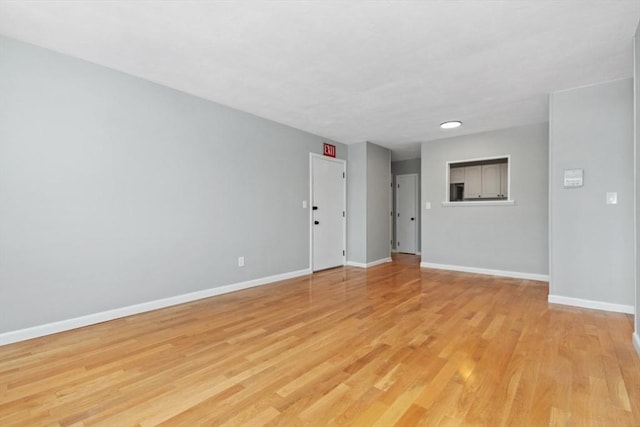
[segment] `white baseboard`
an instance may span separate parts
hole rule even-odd
[[[388,258],[385,258],[367,263],[361,263],[352,261],[348,261],[346,265],[356,267],[363,268],[368,268],[385,263],[390,262],[392,261],[391,257],[386,257]]]
[[[640,336],[637,331],[633,335],[632,342],[633,340],[633,344],[638,355],[640,356]]]
[[[283,280],[311,274],[311,269],[304,269],[233,284],[175,296],[128,306],[97,313],[36,326],[19,330],[0,333],[0,345],[4,345],[39,337],[69,330],[154,310],[180,304],[227,293],[267,284]]]
[[[421,262],[420,267],[464,272],[498,276],[515,278],[549,282],[549,276],[540,274],[517,272],[498,270],[453,265],[449,265],[425,262]]]
[[[353,261],[347,261],[346,265],[349,266],[361,268],[367,268],[367,264]]]
[[[615,312],[631,314],[634,314],[634,307],[630,305],[624,305],[605,302],[581,299],[577,298],[554,295],[548,295],[548,302],[551,303],[572,306],[584,308]]]

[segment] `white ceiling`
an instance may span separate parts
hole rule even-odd
[[[42,46],[140,77],[241,110],[348,144],[369,141],[391,148],[394,160],[419,157],[419,142],[548,120],[548,92],[632,76],[632,38],[640,17],[639,0],[382,1],[10,1],[1,0],[0,5],[0,34]],[[439,123],[451,119],[463,120],[464,127],[451,131],[440,130]]]

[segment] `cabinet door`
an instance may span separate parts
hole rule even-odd
[[[508,198],[508,165],[507,163],[504,163],[500,164],[500,197]]]
[[[482,190],[482,166],[470,166],[465,168],[465,175],[464,198],[467,199],[480,198]]]
[[[500,178],[501,175],[500,170],[500,164],[491,164],[487,165],[482,165],[482,187],[481,198],[495,198],[499,197],[501,185]]]
[[[459,167],[455,168],[450,168],[450,174],[449,181],[451,184],[456,183],[464,183],[465,181],[465,168],[463,167]]]

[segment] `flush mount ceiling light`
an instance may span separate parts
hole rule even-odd
[[[440,127],[443,129],[453,129],[461,126],[463,122],[459,121],[447,121],[442,123],[441,122]]]

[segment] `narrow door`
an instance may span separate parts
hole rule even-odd
[[[311,161],[311,186],[312,190],[311,199],[311,221],[312,233],[311,231],[312,270],[316,271],[343,265],[345,258],[345,226],[346,222],[345,201],[345,162],[337,159],[330,159],[312,156]]]
[[[393,223],[394,225],[393,216],[393,174],[390,174],[390,178],[389,180],[390,184],[389,191],[389,210],[390,214],[389,219],[389,236],[390,246],[389,248],[391,253],[393,250]]]
[[[408,175],[400,175],[396,176],[396,244],[397,252],[410,253],[416,254],[417,250],[417,174],[410,174]]]

